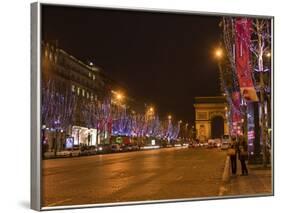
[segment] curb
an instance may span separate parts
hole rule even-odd
[[[230,178],[230,158],[228,155],[226,158],[223,174],[222,177],[222,181],[225,183],[229,182]]]
[[[219,189],[219,196],[223,196],[224,195],[226,191],[228,191],[227,187],[227,183],[229,183],[230,179],[230,158],[231,157],[227,156],[225,162],[224,170],[222,176],[222,184]]]

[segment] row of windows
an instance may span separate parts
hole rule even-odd
[[[65,63],[65,61],[63,57],[61,57],[62,61],[62,65],[64,69],[63,69],[64,71],[62,72],[69,72],[68,70],[70,69],[75,72],[81,74],[80,71],[76,70],[75,66],[71,66],[69,63]],[[85,79],[81,76],[79,77],[72,74],[70,74],[70,78],[71,76],[72,80],[75,80],[82,84],[84,84],[88,86],[92,86],[91,83],[86,81],[86,79],[84,80]],[[44,52],[46,58],[47,58],[51,61],[57,62],[57,54],[53,53],[52,51],[48,51],[46,48]],[[90,71],[88,73],[88,77],[95,82],[96,78],[95,74]],[[58,69],[59,72],[63,70],[62,69]]]
[[[81,93],[82,97],[86,97],[87,99],[91,98],[89,99],[94,100],[96,101],[97,100],[97,96],[95,95],[94,97],[93,93],[89,92],[84,89],[74,85],[72,85],[72,89],[71,87],[72,92],[76,93],[79,97]]]
[[[94,82],[91,81],[87,79],[83,76],[80,75],[80,76],[74,73],[75,71],[72,70],[70,71],[61,66],[59,66],[57,70],[59,71],[56,71],[64,76],[62,77],[70,78],[71,80],[76,82],[87,87],[93,87]],[[93,74],[92,79],[95,80],[95,76]],[[70,72],[69,74],[67,73]]]
[[[77,64],[75,62],[71,61],[66,62],[66,60],[63,64],[63,65],[67,70],[71,70],[75,72],[76,73],[80,73],[78,74],[83,75],[83,78],[87,76],[87,75],[84,70],[86,69],[84,68],[82,68],[82,70],[80,65],[77,66]],[[95,80],[96,78],[96,77],[93,73],[89,71],[88,73],[88,77],[92,80]],[[80,78],[81,80],[81,77]]]
[[[45,53],[45,57],[49,59],[51,61],[55,60],[54,61],[54,63],[57,63],[57,54],[54,54],[50,51],[49,53],[46,48]]]
[[[90,72],[89,72],[88,76],[89,74],[89,78],[92,78],[90,79],[95,80],[95,75]]]

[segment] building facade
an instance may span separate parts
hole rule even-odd
[[[58,47],[56,42],[50,43],[42,42],[41,63],[42,76],[41,78],[42,96],[41,102],[42,110],[42,115],[41,117],[43,133],[43,141],[48,144],[48,149],[55,149],[60,150],[65,148],[66,138],[68,137],[72,137],[74,141],[74,145],[86,144],[89,145],[95,145],[99,139],[97,136],[97,130],[92,126],[87,123],[87,115],[83,114],[85,110],[85,106],[90,103],[93,103],[98,106],[106,99],[110,97],[111,92],[114,82],[107,76],[103,73],[102,69],[96,66],[92,63],[86,64]]]

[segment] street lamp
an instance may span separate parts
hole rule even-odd
[[[172,118],[172,116],[170,115],[168,115],[168,120],[171,120]]]
[[[272,57],[271,56],[271,53],[269,52],[267,52],[265,56],[268,58]]]
[[[220,59],[223,57],[223,50],[220,48],[218,48],[216,49],[214,55],[215,53],[215,58]]]
[[[45,140],[45,134],[46,126],[44,123],[42,126],[42,141],[44,144]]]
[[[214,53],[214,57],[217,59],[218,63],[219,73],[221,80],[221,91],[224,92],[222,85],[224,84],[222,84],[223,78],[223,74],[221,64],[222,60],[224,56],[224,53],[222,48],[220,47],[219,47],[215,49]]]
[[[116,96],[117,100],[120,101],[123,99],[123,95],[119,93],[117,93]]]
[[[188,139],[188,124],[189,126],[188,121],[185,125],[185,139]]]

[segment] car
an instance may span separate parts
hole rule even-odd
[[[221,145],[221,139],[219,138],[218,138],[214,139],[215,148],[216,147],[218,147],[218,149]]]
[[[208,142],[207,141],[203,143],[203,147],[208,147]]]
[[[200,147],[204,147],[204,142],[200,142],[199,145]]]
[[[88,151],[90,155],[93,155],[97,153],[97,147],[95,146],[89,146],[89,147]]]
[[[93,155],[97,153],[97,148],[94,146],[86,146],[82,148],[81,147],[80,155],[82,156]]]
[[[230,143],[228,142],[222,142],[221,147],[220,146],[221,150],[225,150],[229,148]]]
[[[121,146],[118,144],[111,144],[111,148],[110,146],[111,152],[120,152],[121,150]]]
[[[209,139],[208,142],[208,144],[207,148],[214,148],[215,146],[215,140],[213,139]]]
[[[56,154],[57,157],[67,157],[71,156],[72,151],[70,150],[61,150],[63,151],[58,151]]]
[[[132,150],[135,151],[140,150],[140,147],[136,144],[132,144],[131,147],[132,145]]]
[[[222,142],[221,149],[224,150],[228,149],[230,145],[231,141],[231,139],[229,135],[223,135],[222,138]]]
[[[101,154],[110,153],[111,151],[111,145],[109,144],[99,144],[97,147],[97,154]]]
[[[191,148],[195,148],[200,146],[198,142],[196,141],[190,141],[189,144],[190,149]]]
[[[80,156],[81,152],[81,150],[77,149],[79,150],[75,149],[70,152],[70,157],[75,157]]]
[[[48,152],[44,152],[43,156],[45,157],[43,158],[53,158],[54,156],[54,152],[52,151],[46,151]]]
[[[195,140],[192,144],[192,147],[195,148],[200,146],[201,145],[197,142]]]
[[[141,148],[137,145],[133,144],[128,144],[130,145],[125,145],[121,147],[121,150],[124,151],[136,151],[140,149]]]

